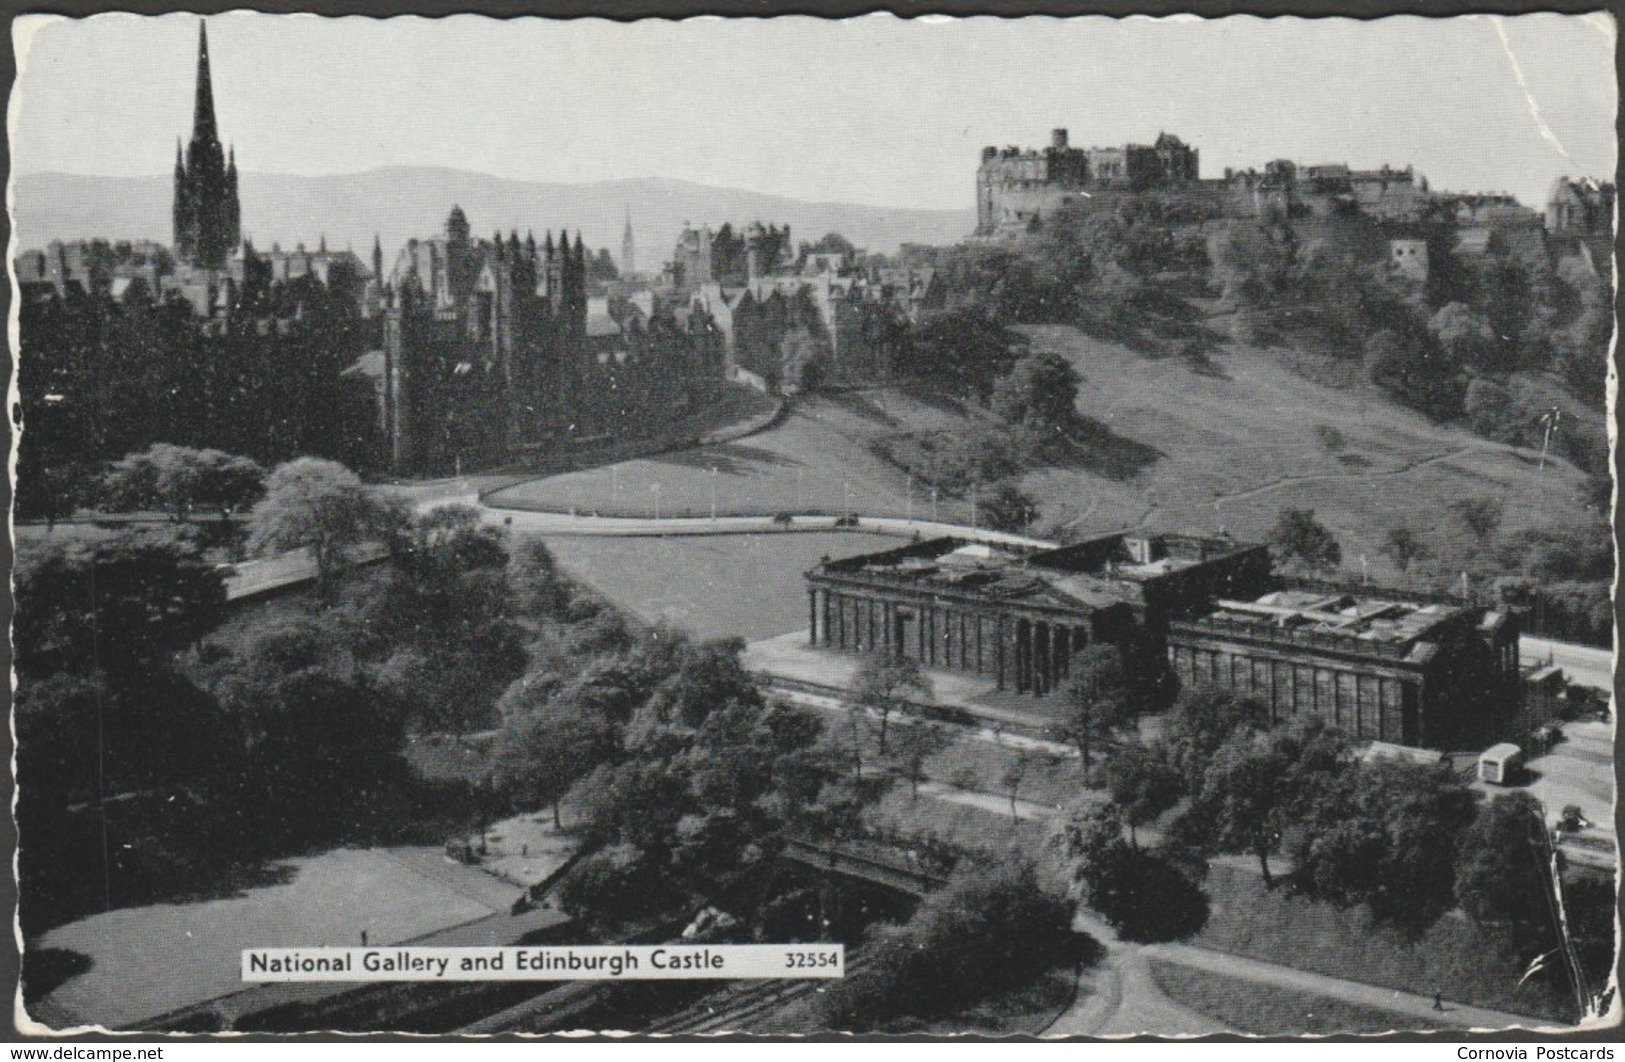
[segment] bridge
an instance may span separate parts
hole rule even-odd
[[[879,859],[834,845],[820,844],[787,837],[783,853],[784,857],[809,868],[860,880],[890,889],[922,897],[947,883],[946,877],[903,864]]]

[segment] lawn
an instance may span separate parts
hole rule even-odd
[[[1381,1033],[1399,1030],[1428,1030],[1442,1026],[1409,1016],[1309,993],[1296,991],[1190,968],[1152,958],[1150,965],[1153,978],[1160,990],[1180,1004],[1207,1015],[1240,1032],[1267,1035],[1328,1035],[1342,1033]]]
[[[798,398],[785,424],[738,442],[671,453],[530,481],[494,493],[488,500],[497,506],[637,517],[711,515],[713,498],[717,515],[770,515],[781,512],[931,517],[932,505],[928,487],[915,483],[911,494],[908,476],[869,452],[868,441],[904,427],[951,431],[964,427],[963,416],[891,393],[872,403],[862,398]],[[966,503],[941,497],[935,512],[944,521],[969,522]]]
[[[857,533],[780,533],[656,538],[560,537],[546,539],[548,547],[571,576],[587,584],[612,602],[649,622],[663,619],[699,638],[742,637],[751,641],[806,629],[809,618],[804,573],[826,556],[838,558],[889,547],[893,539]]]
[[[1049,822],[1034,820],[1013,820],[1008,813],[940,800],[922,793],[918,798],[912,797],[907,782],[900,782],[866,813],[866,822],[883,836],[903,839],[933,837],[958,848],[1001,858],[1014,851],[1036,858],[1046,842],[1051,828]]]
[[[34,946],[75,952],[91,959],[89,970],[57,987],[46,1000],[53,1009],[83,1021],[120,1029],[192,1003],[241,990],[239,950],[249,947],[356,946],[363,928],[373,944],[398,942],[506,910],[521,891],[477,870],[452,864],[435,849],[336,849],[278,864],[280,881],[221,899],[118,909],[53,929]]]
[[[1452,913],[1415,936],[1375,922],[1366,908],[1343,909],[1289,894],[1285,889],[1266,889],[1258,875],[1221,865],[1212,866],[1204,887],[1211,899],[1211,915],[1205,928],[1190,944],[1309,971],[1423,995],[1440,992],[1449,999],[1493,1009],[1570,1022],[1571,1006],[1558,988],[1538,978],[1518,988],[1518,980],[1532,958],[1496,932]]]

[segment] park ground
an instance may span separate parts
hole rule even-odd
[[[1388,576],[1377,548],[1389,528],[1402,525],[1424,534],[1451,535],[1447,504],[1460,497],[1491,496],[1506,501],[1505,531],[1581,522],[1583,477],[1561,460],[1538,472],[1538,456],[1436,425],[1361,390],[1326,386],[1290,370],[1278,354],[1231,346],[1214,358],[1216,368],[1196,373],[1181,359],[1154,360],[1064,328],[1032,328],[1031,342],[1061,352],[1084,376],[1078,411],[1103,428],[1097,436],[1157,455],[1130,472],[1108,463],[1028,471],[1023,486],[1044,501],[1043,523],[1090,534],[1133,526],[1159,530],[1227,530],[1241,538],[1262,538],[1283,507],[1312,508],[1343,542],[1346,559],[1368,556],[1374,578]],[[215,900],[111,912],[55,930],[41,945],[91,957],[91,967],[51,992],[40,1015],[85,1016],[116,1026],[237,988],[236,949],[248,945],[355,943],[363,926],[375,942],[407,940],[489,918],[537,876],[546,826],[520,821],[490,831],[492,869],[513,880],[447,861],[439,851],[337,850],[286,863],[281,881]],[[877,455],[870,444],[902,433],[963,431],[978,415],[888,392],[801,401],[784,423],[744,440],[513,483],[511,477],[416,485],[407,491],[420,501],[496,488],[486,499],[491,506],[642,518],[709,517],[714,490],[718,515],[813,511],[930,519],[929,489]],[[611,538],[571,533],[546,538],[569,572],[645,620],[669,620],[699,637],[743,636],[757,655],[775,643],[790,657],[806,626],[805,570],[822,560],[882,548],[887,540],[868,535],[766,533],[716,536]],[[1322,944],[1309,929],[1315,912],[1285,909],[1243,869],[1222,866],[1215,871],[1215,915],[1197,946],[1277,961],[1410,991],[1431,983],[1521,1014],[1518,999],[1488,998],[1470,979],[1476,941],[1444,940],[1408,951],[1371,947],[1369,926],[1328,923]],[[1008,801],[988,776],[973,786],[935,779],[915,797],[902,786],[875,812],[879,822],[977,839],[980,847],[1036,843],[1075,765],[1056,762],[1031,779],[1017,801]],[[1118,985],[1157,1013],[1200,1014],[1200,1022],[1247,1031],[1273,990],[1279,1009],[1305,1015],[1292,1031],[1365,1028],[1372,1015],[1288,998],[1275,989],[1226,987],[1228,974],[1197,975],[1163,956]],[[1612,802],[1611,733],[1599,723],[1553,750],[1573,764],[1540,773],[1539,785],[1585,773],[1574,798],[1555,789],[1542,799],[1580,804],[1596,820]],[[967,782],[963,747],[941,755],[930,773]],[[937,518],[968,522],[968,500],[937,498]],[[1370,970],[1345,965],[1350,953],[1402,956]],[[969,690],[963,696],[989,712],[1001,707],[989,691]],[[1112,1032],[1152,1022],[1130,1010],[1115,1017]],[[820,685],[845,685],[832,655]],[[1459,955],[1464,966],[1429,966],[1432,955]],[[1289,939],[1270,936],[1288,924],[1302,930]]]

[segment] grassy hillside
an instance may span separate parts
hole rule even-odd
[[[1503,536],[1525,529],[1583,525],[1585,477],[1565,461],[1550,458],[1540,472],[1537,453],[1485,440],[1462,429],[1434,424],[1362,383],[1317,381],[1288,362],[1290,355],[1234,344],[1219,347],[1201,367],[1177,358],[1153,359],[1062,325],[1023,327],[1035,349],[1051,349],[1065,357],[1084,376],[1078,410],[1127,438],[1156,448],[1163,456],[1132,480],[1109,480],[1085,471],[1052,469],[1028,473],[1024,485],[1044,502],[1045,520],[1089,532],[1130,525],[1162,530],[1224,528],[1240,538],[1262,538],[1283,508],[1311,508],[1341,541],[1346,565],[1357,573],[1361,554],[1367,555],[1373,579],[1399,577],[1379,550],[1389,529],[1403,525],[1421,536],[1437,555],[1422,566],[1444,567],[1469,546],[1447,506],[1458,498],[1491,497],[1504,502]]]
[[[1179,357],[1153,358],[1061,325],[1022,328],[1033,347],[1061,353],[1084,377],[1077,409],[1090,427],[1080,449],[1097,446],[1140,455],[1133,463],[1089,459],[1086,452],[1065,467],[1030,463],[1021,485],[1041,502],[1040,529],[1083,535],[1123,529],[1226,531],[1242,539],[1263,540],[1284,508],[1312,508],[1342,543],[1345,568],[1357,576],[1364,554],[1372,580],[1394,585],[1429,577],[1450,579],[1488,549],[1463,531],[1450,503],[1467,498],[1496,498],[1504,504],[1500,540],[1529,529],[1582,528],[1596,521],[1584,508],[1585,477],[1563,459],[1550,458],[1541,472],[1536,452],[1489,441],[1400,407],[1365,383],[1331,377],[1327,365],[1234,343],[1219,346],[1200,364]],[[493,504],[652,517],[658,493],[661,516],[706,515],[715,488],[718,514],[805,511],[903,516],[910,511],[908,475],[876,452],[901,450],[900,439],[958,439],[997,424],[989,413],[889,391],[800,399],[784,425],[740,442],[590,469],[517,485],[492,496]],[[665,541],[655,564],[646,563],[649,541],[557,540],[561,561],[619,602],[645,615],[665,615],[709,635],[735,633],[759,638],[804,624],[801,572],[820,555],[882,547],[884,539],[819,544],[823,536],[766,536],[743,551],[722,541]],[[1380,551],[1388,531],[1402,525],[1419,536],[1431,552],[1403,576]],[[943,496],[936,507],[944,521],[969,522],[968,500]],[[921,520],[931,515],[930,488],[918,478],[912,485],[912,514]]]

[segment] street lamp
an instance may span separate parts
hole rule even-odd
[[[913,518],[912,511],[912,487],[913,481],[912,472],[907,475],[906,500],[906,522],[911,523]]]
[[[713,522],[717,519],[717,499],[716,495],[718,470],[716,466],[712,466],[710,470],[710,517]]]
[[[851,487],[849,482],[843,480],[844,516],[849,519],[851,515]]]
[[[661,518],[660,499],[660,495],[661,487],[659,483],[655,483],[651,486],[654,502],[654,517],[657,521]]]
[[[931,490],[931,511],[933,523],[939,522],[938,509],[938,498],[939,496],[937,487],[933,486]]]

